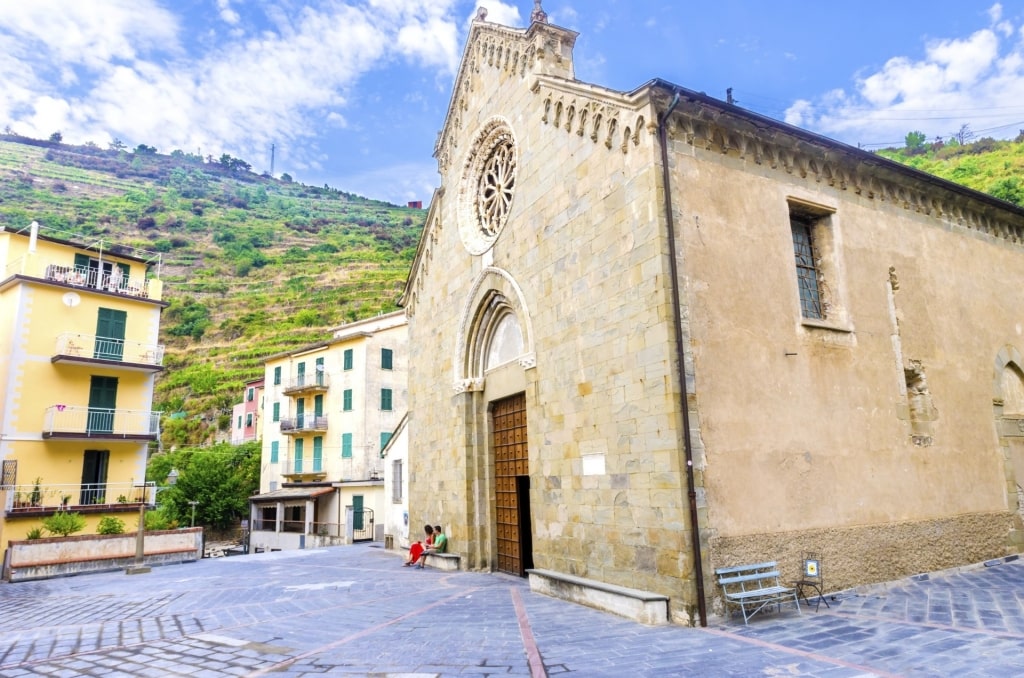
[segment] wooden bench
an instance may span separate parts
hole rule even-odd
[[[800,606],[795,588],[781,586],[779,579],[780,575],[775,561],[721,568],[716,569],[715,573],[722,588],[727,603],[739,606],[746,624],[755,614],[775,604],[780,610],[782,604],[792,602],[800,615]]]

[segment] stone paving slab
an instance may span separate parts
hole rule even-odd
[[[819,676],[842,678],[873,676],[1024,676],[1024,565],[1020,561],[927,576],[841,594],[829,607],[796,615],[792,609],[755,617],[747,627],[739,618],[712,618],[710,628],[648,627],[605,613],[531,592],[525,580],[498,574],[422,571],[401,567],[401,557],[370,544],[315,550],[255,554],[154,568],[150,574],[128,577],[121,572],[0,585],[0,676],[350,676],[376,676],[382,678],[593,676]]]

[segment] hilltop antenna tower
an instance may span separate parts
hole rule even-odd
[[[276,144],[272,143],[271,150],[271,161],[270,174],[272,178],[274,175],[275,153],[275,145]]]

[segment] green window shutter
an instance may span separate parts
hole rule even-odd
[[[313,438],[313,472],[319,472],[323,470],[322,466],[323,446],[323,438],[319,436]]]
[[[237,418],[237,423],[236,428],[241,429],[242,427],[242,418],[240,414]]]
[[[247,401],[251,402],[252,401],[254,400],[254,388],[249,388],[247,394]]]
[[[342,433],[342,458],[352,458],[352,433]]]
[[[393,351],[390,349],[382,348],[381,353],[381,365],[382,369],[389,370],[393,370]]]
[[[381,446],[381,450],[387,445],[391,438],[393,432],[381,432],[380,436]]]
[[[353,369],[354,360],[353,357],[353,349],[345,349],[343,356],[343,370],[349,370]]]
[[[251,413],[247,413],[246,416],[246,427],[251,427],[253,424],[253,414]]]
[[[343,392],[343,411],[350,411],[353,409],[352,396],[352,389],[345,389]]]
[[[281,378],[282,370],[281,366],[274,367],[274,372],[273,385],[281,385]]]
[[[280,403],[276,401],[273,405],[273,411],[272,422],[280,422]]]
[[[325,381],[324,372],[325,372],[324,357],[318,357],[315,362],[316,384],[320,386],[324,385]]]
[[[96,335],[93,358],[121,361],[123,357],[124,343],[127,320],[127,312],[122,310],[110,309],[100,307],[97,313]]]
[[[294,442],[293,471],[296,473],[303,473],[303,463],[304,441],[303,439],[296,439]]]
[[[389,411],[392,410],[392,389],[385,388],[381,390],[381,397],[380,406],[381,410]]]
[[[279,441],[271,441],[271,450],[270,463],[278,463],[279,459]]]
[[[87,254],[76,253],[74,256],[74,264],[75,268],[79,270],[79,272],[85,272],[89,268],[90,258]]]

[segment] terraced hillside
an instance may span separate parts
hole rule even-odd
[[[169,307],[164,311],[161,341],[167,345],[166,371],[158,380],[155,408],[166,412],[163,445],[194,444],[214,439],[229,426],[231,406],[240,395],[243,381],[258,376],[265,356],[328,337],[336,325],[395,309],[426,213],[371,200],[326,187],[318,188],[261,177],[224,163],[176,151],[171,156],[68,146],[0,135],[0,225],[20,229],[35,220],[56,237],[134,246],[157,255]]]

